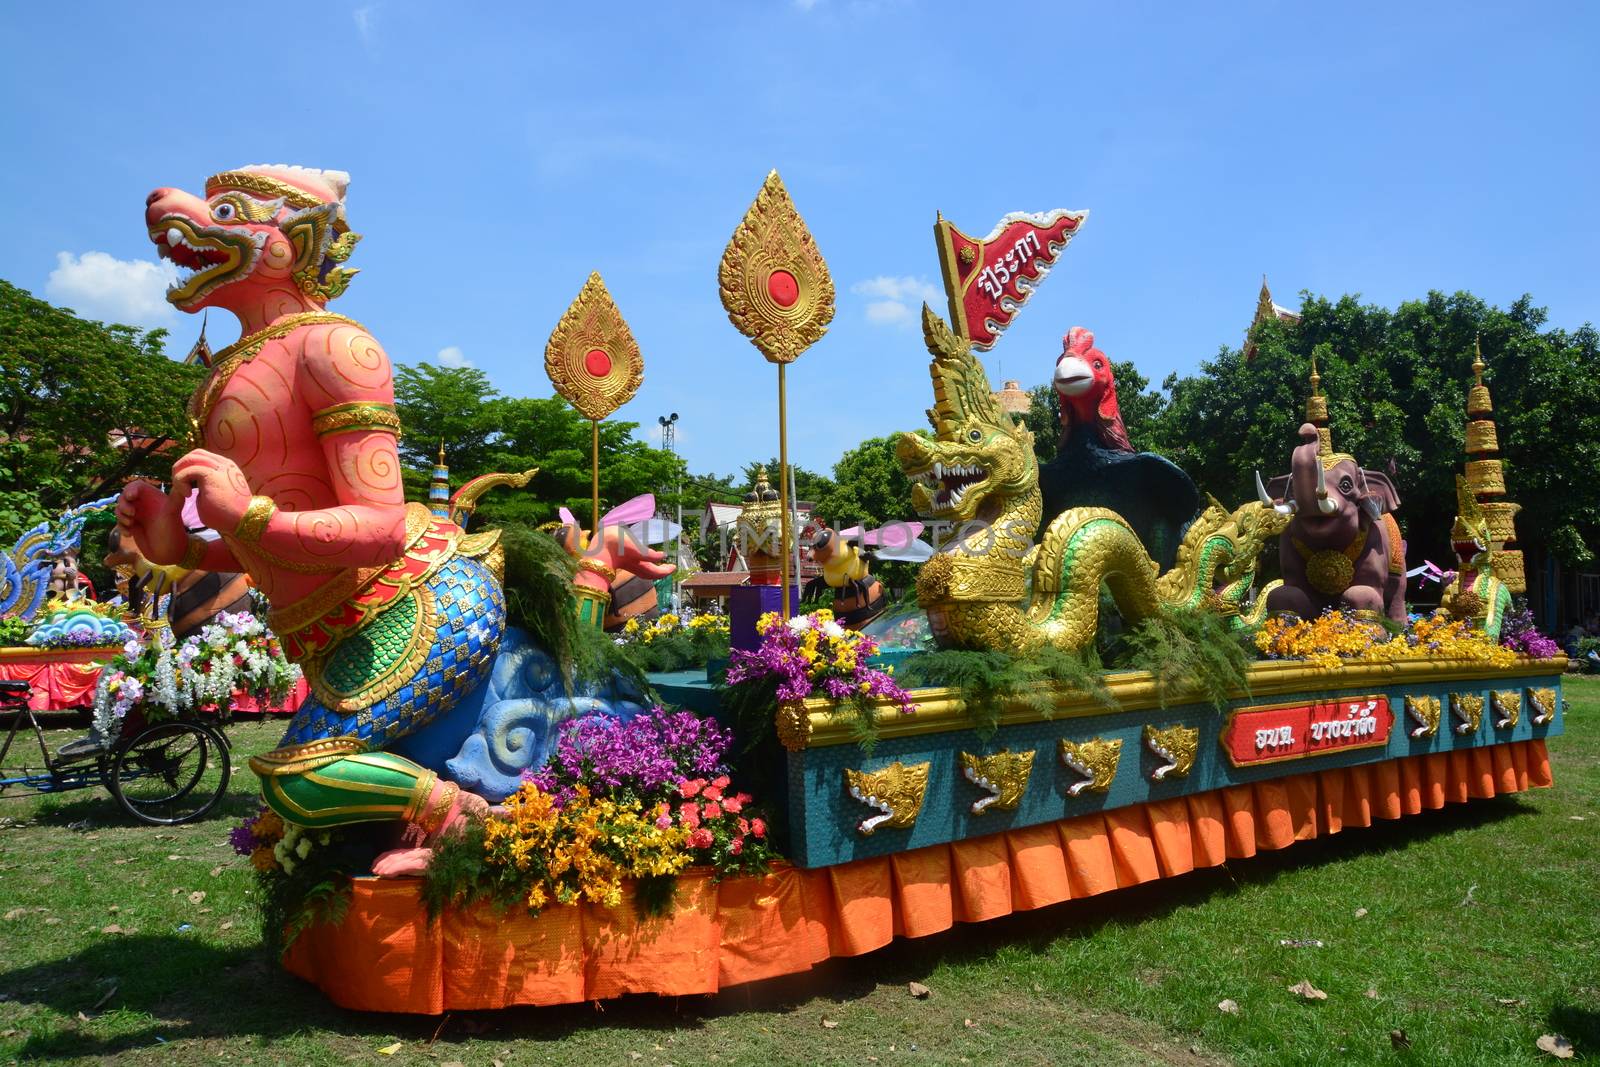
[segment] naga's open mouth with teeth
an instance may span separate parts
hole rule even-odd
[[[161,258],[170,260],[185,272],[167,291],[167,300],[180,307],[191,304],[223,285],[249,274],[266,237],[265,233],[248,230],[196,225],[184,216],[169,213],[148,230]]]
[[[936,460],[932,466],[919,472],[907,474],[915,487],[921,489],[927,499],[929,513],[951,512],[959,509],[967,493],[972,486],[988,478],[989,470],[974,464],[944,464]]]

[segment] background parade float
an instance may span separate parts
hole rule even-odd
[[[27,533],[9,555],[3,599],[31,650],[102,649],[84,758],[123,752],[129,732],[226,714],[246,697],[293,713],[279,748],[250,758],[265,803],[229,839],[256,874],[264,937],[286,966],[345,1007],[419,1013],[717,991],[977,922],[1156,881],[1381,821],[1553,783],[1545,741],[1563,731],[1565,658],[1513,603],[1525,588],[1481,348],[1460,371],[1468,419],[1450,540],[1459,558],[1436,612],[1408,613],[1402,502],[1389,473],[1339,450],[1315,357],[1301,397],[1305,420],[1245,501],[1205,498],[1178,464],[1132,446],[1111,361],[1085,328],[1067,330],[1051,378],[1056,425],[1030,424],[980,364],[1088,221],[1086,210],[1008,214],[982,239],[936,215],[934,232],[949,314],[924,306],[930,428],[886,441],[916,511],[878,529],[835,529],[799,510],[788,460],[788,367],[825,338],[836,296],[822,252],[775,171],[736,226],[715,274],[728,319],[777,370],[777,456],[736,506],[726,614],[663,603],[652,591],[677,577],[650,495],[602,510],[610,455],[602,424],[644,381],[646,357],[598,273],[591,273],[545,346],[552,386],[588,423],[588,514],[559,505],[549,522],[479,522],[480,503],[537,492],[539,468],[474,475],[452,492],[444,446],[420,495],[404,478],[395,378],[380,343],[357,322],[326,309],[356,275],[344,173],[256,164],[212,175],[201,196],[161,187],[147,201],[145,227],[159,254],[191,272],[169,296],[182,311],[230,310],[244,325],[241,340],[205,357],[166,489],[144,479]],[[92,515],[116,521],[112,555],[127,578],[119,608],[82,597],[62,563]],[[907,566],[913,595],[895,604],[874,569]],[[1266,290],[1252,338],[1280,327]],[[1037,434],[1057,443],[1042,463]]]

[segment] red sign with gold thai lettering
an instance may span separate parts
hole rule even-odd
[[[949,298],[953,330],[981,350],[990,350],[1087,217],[1088,211],[1057,210],[1038,214],[1014,213],[1004,216],[986,238],[970,238],[941,217],[936,221],[935,232],[946,290]]]
[[[1235,767],[1277,762],[1348,750],[1386,746],[1395,722],[1386,696],[1379,695],[1330,701],[1239,709],[1230,715],[1221,733],[1221,744]]]

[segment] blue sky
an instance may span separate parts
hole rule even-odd
[[[991,376],[1045,382],[1069,325],[1089,325],[1102,347],[1157,381],[1241,340],[1264,271],[1286,305],[1303,289],[1391,304],[1436,289],[1467,289],[1502,306],[1528,291],[1566,328],[1600,319],[1599,99],[1593,61],[1600,7],[1451,4],[990,5],[849,0],[691,4],[433,5],[365,0],[297,6],[14,4],[0,10],[8,61],[0,68],[0,138],[10,165],[0,168],[0,277],[93,316],[169,327],[181,354],[198,325],[161,304],[162,280],[141,220],[144,194],[161,184],[198,191],[206,174],[250,162],[288,162],[350,171],[349,219],[366,237],[350,264],[364,269],[335,309],[365,321],[397,362],[469,360],[509,395],[550,395],[541,357],[548,333],[591,269],[601,271],[646,354],[646,383],[620,414],[654,429],[657,414],[680,412],[679,446],[694,470],[723,472],[776,450],[774,371],[728,323],[716,293],[717,258],[768,169],[778,167],[828,260],[840,295],[834,327],[791,371],[791,458],[819,470],[860,439],[918,426],[931,399],[915,309],[939,289],[931,225],[936,210],[978,236],[1007,211],[1088,208],[1092,218],[987,360]],[[228,316],[212,317],[213,342],[237,334]]]

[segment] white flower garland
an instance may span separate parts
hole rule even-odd
[[[170,631],[160,628],[153,650],[147,639],[132,638],[124,645],[123,653],[101,672],[93,705],[93,732],[107,743],[119,734],[121,721],[136,705],[144,708],[149,718],[177,717],[207,706],[226,706],[236,690],[244,690],[266,703],[280,703],[302,676],[300,668],[287,660],[274,634],[250,612],[221,613],[176,648]]]

